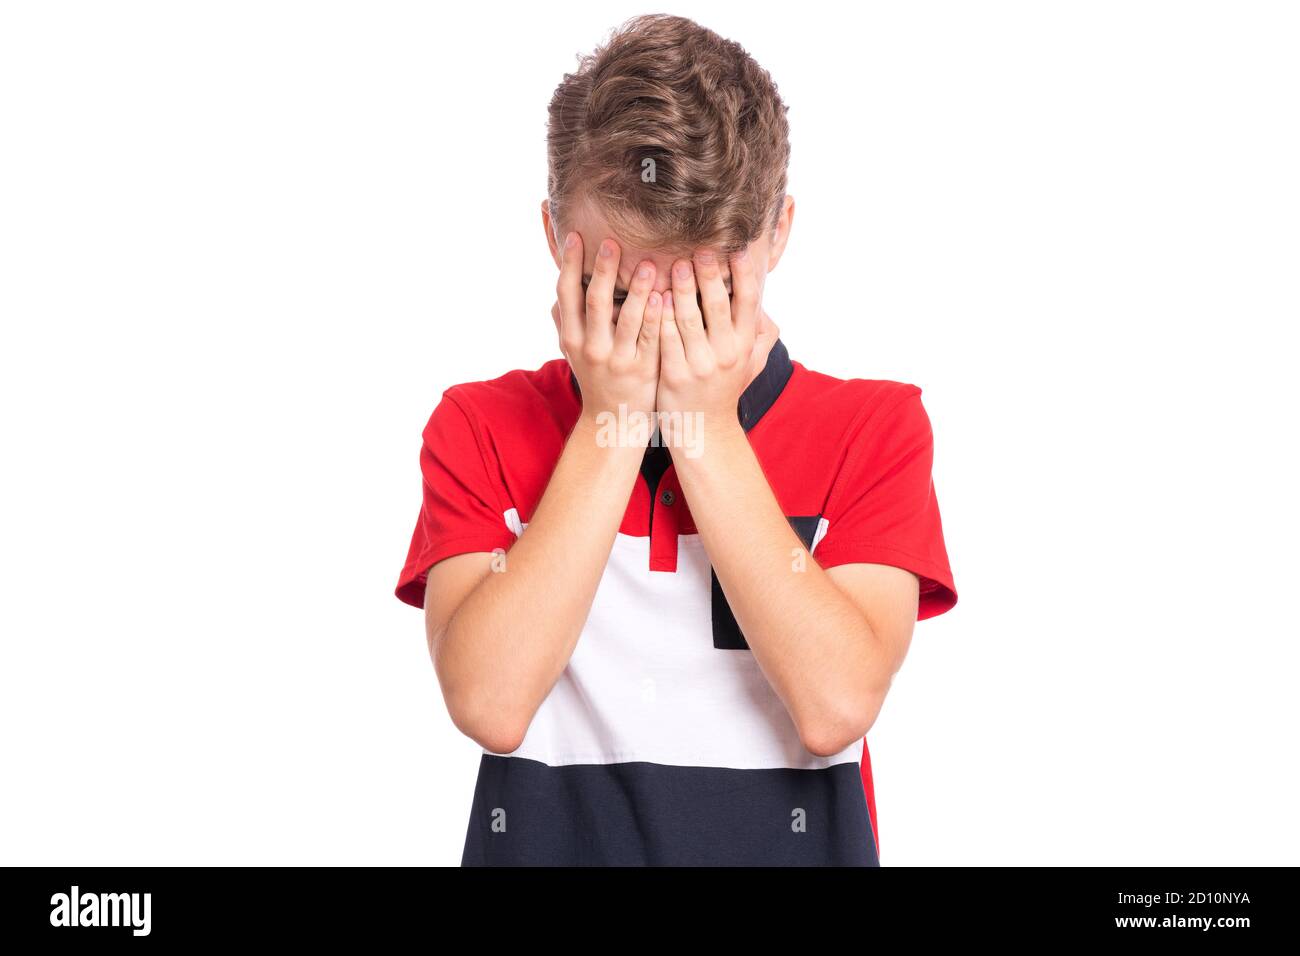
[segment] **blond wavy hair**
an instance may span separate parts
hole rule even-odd
[[[577,71],[565,75],[550,101],[547,137],[549,202],[553,223],[569,223],[573,208],[593,201],[622,237],[646,248],[692,249],[706,245],[728,253],[745,246],[776,225],[785,195],[789,154],[787,110],[770,75],[739,45],[686,18],[664,15],[635,17],[614,31],[607,42],[579,59]]]

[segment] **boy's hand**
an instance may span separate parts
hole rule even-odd
[[[653,416],[659,372],[660,326],[663,302],[661,296],[652,290],[655,278],[655,264],[647,260],[639,264],[615,319],[613,296],[620,260],[620,247],[609,237],[600,246],[585,294],[583,288],[584,251],[580,234],[571,231],[564,240],[561,271],[557,285],[557,301],[552,309],[562,351],[577,378],[583,400],[583,415],[593,419],[601,412],[619,413],[620,405],[632,412]]]
[[[754,354],[760,323],[757,279],[746,249],[730,257],[733,294],[729,300],[716,256],[708,251],[697,252],[693,262],[683,259],[674,263],[671,293],[665,294],[662,310],[660,340],[660,373],[657,400],[661,431],[670,443],[684,416],[701,413],[707,433],[738,426],[737,411],[738,400],[754,374]],[[704,313],[696,301],[697,282]]]

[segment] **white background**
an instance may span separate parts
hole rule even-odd
[[[480,750],[449,723],[426,651],[420,613],[392,596],[420,503],[419,434],[442,388],[558,357],[549,311],[555,282],[541,227],[545,106],[565,70],[640,6],[612,4],[223,3],[11,3],[0,8],[0,380],[3,420],[0,862],[13,864],[458,863]],[[872,732],[883,864],[1297,864],[1297,698],[1295,376],[1300,254],[1299,32],[1294,5],[1261,3],[746,3],[685,3],[673,9],[741,42],[775,77],[790,109],[795,230],[765,301],[795,359],[823,372],[918,383],[936,431],[935,479],[960,600],[953,612],[919,624],[910,655]]]

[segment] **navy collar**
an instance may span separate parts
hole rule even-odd
[[[793,364],[784,343],[778,338],[772,346],[764,367],[741,395],[738,404],[738,418],[745,431],[749,431],[775,403],[783,391],[793,372]]]
[[[783,391],[793,372],[793,364],[784,343],[778,338],[771,348],[764,367],[743,392],[738,403],[738,420],[747,433],[775,403]],[[581,398],[580,388],[575,375],[570,369],[570,380],[575,393]]]

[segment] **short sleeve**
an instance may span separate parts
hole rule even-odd
[[[827,502],[823,529],[812,554],[823,568],[856,562],[892,565],[914,572],[920,580],[918,620],[938,615],[955,606],[957,595],[945,545],[937,497],[932,477],[933,443],[931,424],[916,386],[910,386],[900,399],[871,413],[850,438],[844,462]]]
[[[422,503],[395,593],[401,601],[422,609],[428,571],[435,563],[456,554],[509,548],[515,539],[506,509],[502,507],[503,494],[498,490],[471,417],[448,390],[435,408],[423,432],[420,459],[422,479]]]

